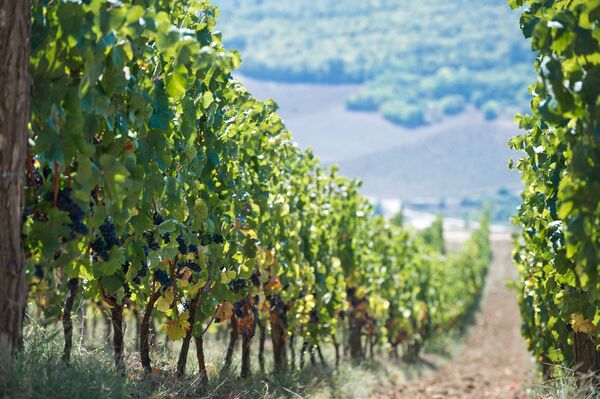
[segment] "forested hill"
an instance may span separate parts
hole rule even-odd
[[[221,8],[220,27],[223,31],[225,44],[244,53],[242,72],[250,77],[287,82],[362,83],[362,89],[347,99],[348,109],[366,111],[380,111],[389,121],[406,126],[416,126],[437,121],[444,115],[459,113],[471,104],[483,111],[488,119],[527,108],[527,86],[533,77],[533,56],[527,41],[522,40],[517,14],[510,11],[503,2],[492,0],[343,0],[298,1],[294,0],[216,0],[217,5]]]

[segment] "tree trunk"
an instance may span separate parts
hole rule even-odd
[[[237,329],[237,323],[235,315],[231,317],[231,330],[229,342],[224,363],[222,373],[228,371],[231,366],[232,361],[236,343],[239,335]]]
[[[396,343],[392,343],[390,349],[390,358],[394,359],[398,359],[398,344]]]
[[[300,353],[300,369],[302,369],[304,368],[305,360],[305,355],[306,351],[308,348],[308,341],[305,339],[303,342]]]
[[[24,258],[21,239],[22,231],[22,211],[24,204],[24,174],[26,163],[28,132],[30,85],[29,66],[29,57],[31,26],[31,2],[20,0],[1,0],[0,5],[0,169],[0,355],[5,367],[10,365],[13,353],[17,347],[22,335],[23,318],[27,299]]]
[[[83,302],[81,305],[81,320],[80,341],[80,345],[83,345],[87,340],[88,328],[87,307]]]
[[[119,372],[124,373],[125,371],[124,348],[124,339],[123,316],[123,305],[117,305],[111,308],[111,319],[113,327],[113,336],[114,358],[116,368]]]
[[[317,366],[316,365],[316,358],[314,352],[314,347],[313,345],[309,345],[308,348],[311,365],[313,367]]]
[[[251,344],[254,334],[254,328],[252,331],[243,333],[242,344],[242,352],[241,375],[242,379],[248,378],[251,374],[251,356],[250,358],[251,350]]]
[[[406,346],[406,350],[404,356],[404,360],[408,363],[414,363],[419,357],[422,346],[422,343],[418,342],[414,342],[416,343],[409,344]]]
[[[286,341],[287,335],[283,321],[279,315],[279,310],[277,309],[272,311],[271,318],[271,335],[273,347],[274,360],[275,372],[279,373],[285,371],[287,367]]]
[[[320,345],[317,342],[316,346],[317,352],[320,360],[323,367],[327,367],[327,365],[323,355],[321,349]]]
[[[363,358],[363,350],[361,341],[362,329],[363,322],[352,315],[350,317],[350,332],[349,341],[350,355],[353,360],[359,360]]]
[[[195,315],[197,306],[199,302],[200,296],[200,292],[196,294],[196,295],[192,301],[189,310],[190,314],[189,318],[190,328],[186,334],[183,341],[179,356],[177,367],[177,376],[181,377],[185,374],[185,370],[188,356],[189,348],[193,332],[195,321]]]
[[[150,330],[151,315],[155,304],[160,294],[156,291],[151,294],[151,295],[146,306],[140,327],[140,352],[141,362],[143,367],[147,373],[151,373],[151,359],[149,354],[150,350],[149,334]]]
[[[289,341],[289,348],[291,360],[291,369],[295,371],[296,366],[296,362],[295,343],[295,335],[291,334]]]
[[[141,343],[140,339],[141,333],[141,325],[140,314],[138,310],[134,308],[134,312],[133,312],[135,320],[135,335],[136,339],[135,342],[135,347],[136,351],[140,352]]]
[[[194,337],[195,341],[196,350],[197,358],[199,369],[199,377],[203,387],[207,387],[209,382],[207,372],[204,352],[203,347],[203,339],[202,335],[197,337]]]
[[[106,314],[101,308],[101,315],[104,321],[104,325],[105,339],[108,341],[110,339],[112,332],[112,323],[110,317],[106,315]]]
[[[72,336],[73,328],[71,314],[79,283],[79,278],[72,278],[68,280],[67,289],[68,289],[63,312],[62,319],[64,334],[64,347],[62,359],[67,362],[70,361],[72,346]]]
[[[333,333],[332,336],[332,341],[334,346],[335,354],[335,367],[339,369],[340,357],[339,344],[338,344],[335,333]]]
[[[258,358],[260,370],[261,374],[265,374],[264,348],[266,339],[266,326],[264,321],[260,321],[258,322],[259,328],[259,349]]]
[[[594,342],[590,338],[588,334],[580,332],[575,332],[573,340],[574,358],[575,364],[574,368],[577,374],[579,374],[582,379],[586,380],[589,375],[600,371],[600,354],[596,349]]]

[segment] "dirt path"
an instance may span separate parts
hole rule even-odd
[[[442,366],[438,372],[417,380],[410,381],[406,384],[379,393],[378,397],[385,398],[435,399],[450,398],[524,398],[524,384],[530,381],[532,374],[532,365],[523,340],[520,334],[520,316],[515,294],[506,287],[505,282],[517,276],[511,261],[511,243],[508,235],[497,235],[493,237],[494,257],[490,271],[482,311],[465,344],[456,358]]]

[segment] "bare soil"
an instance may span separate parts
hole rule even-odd
[[[438,371],[420,379],[409,381],[401,385],[383,389],[374,396],[380,398],[440,399],[453,398],[481,399],[486,398],[511,398],[518,399],[527,397],[524,390],[533,379],[533,365],[520,332],[521,320],[515,293],[507,287],[506,282],[516,278],[516,271],[512,263],[510,237],[506,234],[493,236],[494,257],[489,273],[482,311],[478,316],[466,342],[457,356],[452,360],[440,366]]]

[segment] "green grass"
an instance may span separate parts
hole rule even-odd
[[[590,378],[589,379],[583,378],[578,379],[572,369],[567,367],[559,367],[555,366],[554,371],[555,377],[540,384],[532,386],[529,391],[530,396],[534,398],[553,399],[600,399],[599,383],[598,376],[594,379]]]
[[[257,351],[258,343],[255,337],[252,357],[254,376],[244,380],[239,379],[239,358],[235,357],[230,372],[221,373],[226,343],[225,334],[209,334],[204,342],[210,381],[209,386],[202,386],[196,374],[197,366],[193,344],[190,352],[186,377],[178,381],[174,372],[179,343],[165,343],[159,337],[157,347],[152,354],[155,371],[152,376],[146,378],[141,367],[138,354],[133,346],[128,347],[126,353],[127,371],[124,376],[119,374],[113,366],[110,339],[106,339],[101,332],[92,341],[89,336],[82,342],[80,334],[75,334],[71,363],[67,364],[61,360],[63,335],[58,325],[44,328],[31,324],[25,327],[24,350],[17,355],[13,367],[4,381],[0,381],[0,398],[80,398],[84,399],[107,398],[289,398],[369,398],[376,389],[395,385],[433,371],[432,364],[427,360],[408,365],[399,360],[390,359],[387,353],[379,353],[376,360],[369,359],[357,365],[343,359],[340,369],[319,365],[311,366],[307,355],[305,368],[275,375],[271,373],[262,376],[258,371]],[[445,362],[456,349],[456,341],[448,339],[434,341],[427,349],[438,354],[427,356],[438,364]],[[327,346],[323,346],[327,363],[333,366],[333,350]],[[266,366],[268,371],[272,370],[271,355],[267,339]],[[126,336],[129,342],[133,342],[133,329],[128,329]],[[75,319],[74,326],[81,324]]]

